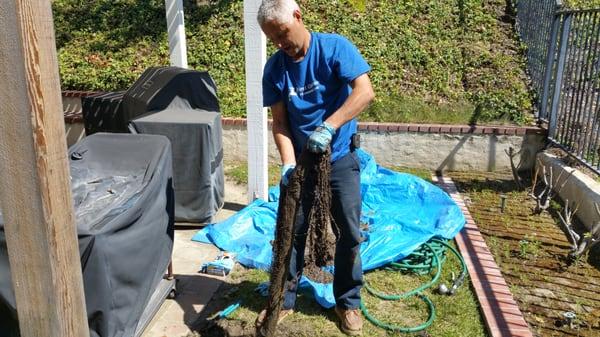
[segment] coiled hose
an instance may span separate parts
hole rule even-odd
[[[422,245],[410,255],[399,262],[392,262],[385,268],[388,269],[403,272],[411,272],[421,275],[430,273],[435,267],[437,270],[432,280],[414,289],[402,294],[394,295],[386,294],[374,289],[366,281],[364,287],[371,295],[384,300],[401,300],[413,296],[417,296],[427,304],[429,313],[428,320],[419,325],[412,327],[404,327],[380,321],[369,313],[363,300],[361,300],[360,307],[362,312],[366,319],[376,326],[390,331],[407,333],[420,331],[429,327],[434,321],[436,314],[435,307],[432,301],[426,296],[422,292],[432,286],[438,281],[441,274],[442,266],[446,259],[446,251],[449,250],[457,257],[461,265],[461,274],[454,282],[448,293],[452,295],[463,282],[467,272],[466,265],[463,258],[458,251],[449,245],[445,239],[433,238]]]

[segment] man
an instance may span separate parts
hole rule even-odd
[[[356,117],[375,97],[368,75],[370,67],[351,42],[339,35],[310,32],[305,28],[299,6],[294,0],[264,0],[260,6],[257,19],[264,33],[279,50],[270,58],[265,66],[263,80],[263,93],[264,105],[271,107],[273,122],[272,131],[282,161],[281,178],[282,184],[287,185],[300,153],[304,147],[315,153],[324,153],[331,145],[332,153],[332,164],[330,184],[332,194],[331,213],[340,231],[335,254],[335,272],[333,284],[336,307],[335,311],[340,319],[342,331],[350,335],[361,334],[362,321],[359,309],[362,283],[362,268],[359,250],[361,240],[359,226],[361,206],[359,162],[352,143],[353,136],[357,131]],[[294,245],[282,311],[279,320],[293,312],[298,284],[304,263],[304,252],[308,225],[304,220],[310,205],[304,200],[294,227]],[[256,324],[261,325],[265,315],[264,310],[259,316]]]

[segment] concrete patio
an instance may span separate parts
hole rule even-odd
[[[211,298],[213,294],[219,287],[225,278],[216,276],[199,273],[200,266],[204,263],[212,260],[219,254],[219,249],[214,246],[191,241],[192,237],[201,227],[196,224],[178,223],[175,232],[175,239],[173,255],[173,270],[178,281],[177,286],[178,295],[174,300],[166,299],[144,332],[143,337],[172,337],[185,336],[191,332],[190,327],[196,320]],[[221,221],[228,218],[247,204],[247,191],[245,186],[237,185],[226,178],[225,183],[225,205],[217,214],[216,221]]]

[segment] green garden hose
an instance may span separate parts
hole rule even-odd
[[[383,300],[399,300],[407,298],[411,296],[417,296],[427,304],[429,313],[427,321],[422,324],[412,327],[404,327],[380,321],[370,314],[365,304],[361,299],[360,307],[362,312],[366,319],[376,326],[390,331],[399,332],[415,332],[423,330],[430,326],[435,318],[436,314],[435,308],[431,300],[421,292],[432,286],[438,281],[441,274],[442,266],[446,259],[446,252],[448,248],[458,259],[462,267],[460,276],[454,281],[449,294],[453,294],[456,289],[462,284],[467,272],[466,265],[460,253],[448,244],[446,240],[434,238],[422,245],[410,255],[399,262],[391,262],[385,269],[403,272],[412,272],[421,275],[430,273],[434,268],[438,268],[432,280],[414,289],[399,295],[393,295],[385,294],[372,288],[366,281],[364,288],[372,295]]]

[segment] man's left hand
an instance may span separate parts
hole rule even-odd
[[[314,153],[321,153],[325,152],[328,146],[330,145],[332,138],[336,131],[334,127],[327,122],[323,122],[309,137],[307,146],[310,151]]]

